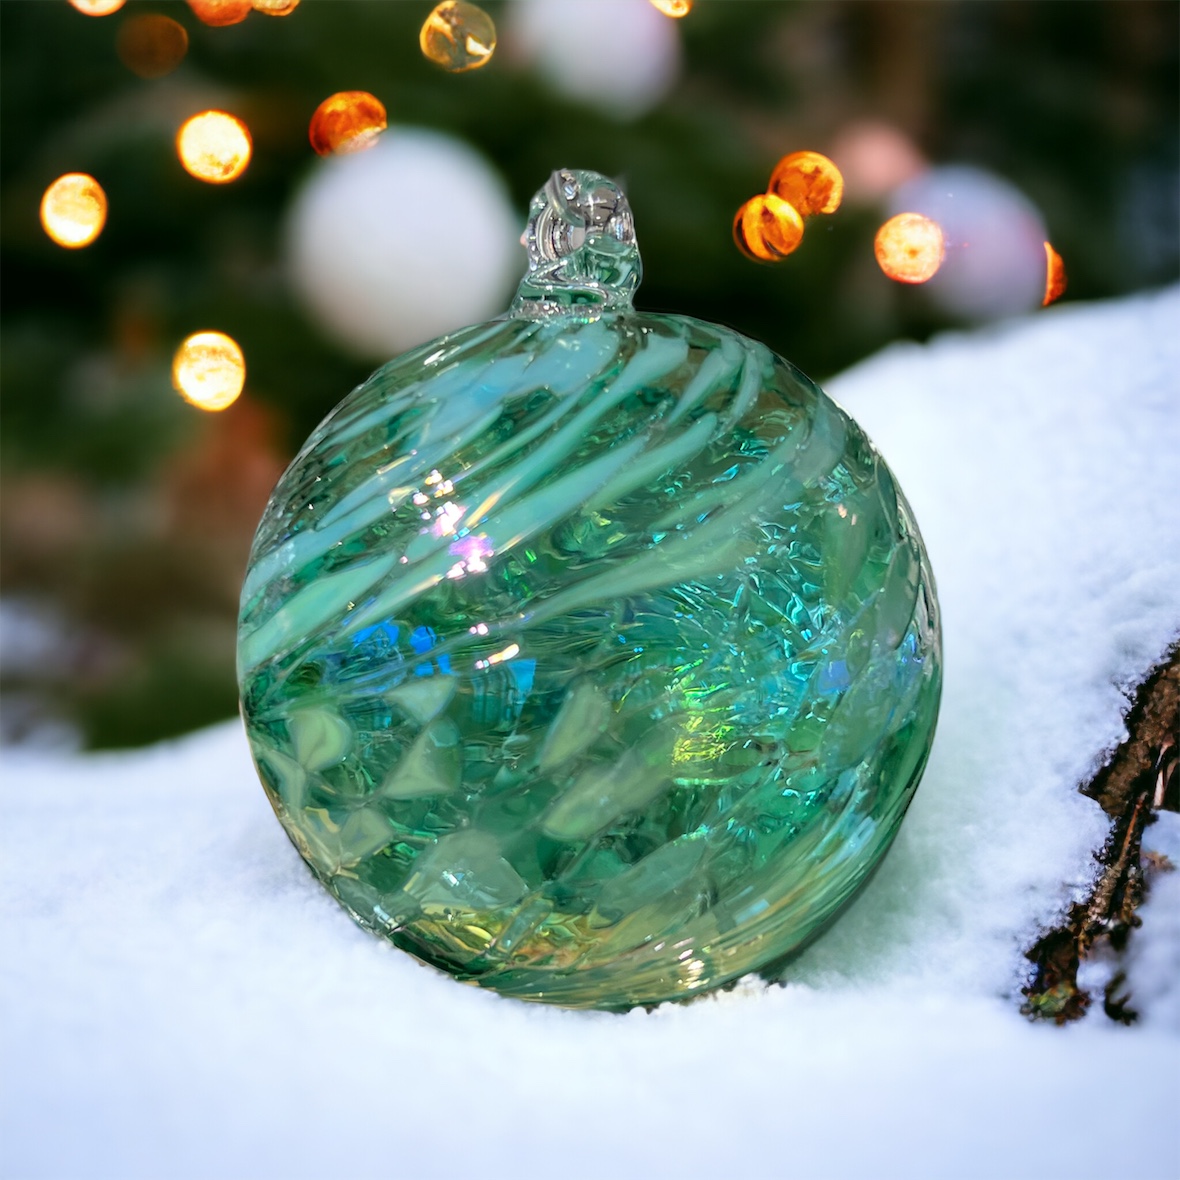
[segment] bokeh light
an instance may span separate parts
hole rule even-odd
[[[451,72],[462,72],[479,68],[490,60],[496,45],[496,29],[491,17],[481,8],[464,0],[445,0],[433,9],[422,26],[419,39],[422,52],[430,60]]]
[[[673,18],[681,18],[685,16],[692,10],[694,0],[650,0],[653,6],[664,15]]]
[[[781,260],[797,248],[803,237],[803,221],[798,211],[788,202],[772,193],[754,196],[742,205],[735,216],[733,227],[734,240],[741,252],[753,260],[774,262]]]
[[[294,198],[286,231],[287,269],[311,319],[332,339],[357,356],[377,361],[466,325],[500,314],[519,280],[524,259],[520,244],[521,218],[498,171],[465,140],[398,123],[395,133],[379,136],[373,149],[318,160]]]
[[[220,27],[240,23],[254,10],[250,0],[188,0],[188,4],[198,19],[209,26]]]
[[[904,212],[891,218],[878,229],[875,241],[875,256],[882,270],[889,278],[899,282],[914,284],[926,282],[937,273],[945,256],[945,241],[942,229],[937,222],[918,213]]]
[[[59,177],[45,190],[40,207],[41,223],[47,235],[57,244],[67,248],[79,248],[87,246],[99,236],[105,224],[107,215],[107,198],[101,186],[92,176],[82,173],[71,173]]]
[[[69,0],[70,5],[83,14],[96,17],[110,15],[122,8],[127,0]]]
[[[359,151],[372,146],[387,126],[386,108],[376,97],[366,91],[346,91],[333,94],[319,105],[310,120],[309,135],[311,146],[320,156]]]
[[[153,13],[132,16],[121,24],[116,41],[116,50],[120,59],[126,67],[141,78],[156,78],[168,74],[183,60],[188,48],[188,33],[179,23],[165,16]]]
[[[249,163],[252,152],[252,141],[245,124],[234,116],[222,111],[205,111],[188,119],[179,130],[176,140],[177,153],[184,167],[192,176],[209,183],[228,183],[240,176]]]
[[[946,244],[946,256],[928,295],[935,305],[955,316],[974,321],[985,321],[1026,313],[1042,304],[1047,269],[1043,242],[1049,237],[1043,216],[1034,203],[1009,180],[976,165],[937,165],[904,185],[889,197],[885,213],[917,212],[939,224]]]
[[[928,166],[924,157],[910,138],[893,124],[877,120],[854,121],[842,128],[830,145],[832,158],[839,159],[847,201],[870,205],[879,201],[899,186],[925,171]]]
[[[505,43],[514,62],[534,68],[547,87],[568,99],[603,112],[613,119],[628,121],[649,112],[667,97],[681,72],[684,59],[680,22],[667,19],[647,0],[517,0],[505,9]]]
[[[172,374],[174,387],[193,405],[205,411],[220,411],[232,404],[242,392],[246,373],[244,356],[240,347],[231,337],[217,331],[202,331],[189,336],[181,345],[174,356]]]
[[[839,168],[827,157],[815,151],[796,151],[782,158],[771,175],[768,191],[788,202],[803,216],[832,213],[839,208],[843,196],[844,180]]]
[[[254,10],[266,15],[280,17],[290,15],[298,6],[301,0],[251,0],[251,4]]]
[[[1042,305],[1047,306],[1056,300],[1065,292],[1067,285],[1067,279],[1063,259],[1047,240],[1044,244],[1046,259],[1046,286]]]

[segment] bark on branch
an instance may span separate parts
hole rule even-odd
[[[1111,834],[1096,857],[1101,870],[1087,898],[1073,905],[1064,923],[1048,931],[1025,953],[1034,966],[1033,980],[1024,988],[1023,1013],[1035,1019],[1049,1019],[1061,1024],[1081,1017],[1091,1002],[1090,994],[1078,985],[1078,967],[1103,939],[1121,957],[1133,929],[1141,923],[1136,911],[1144,896],[1146,883],[1141,847],[1143,833],[1158,809],[1180,810],[1180,773],[1177,768],[1180,749],[1180,647],[1179,643],[1136,690],[1127,720],[1128,736],[1082,792],[1097,801],[1112,820]],[[1107,1016],[1123,1023],[1132,1023],[1137,1015],[1128,1005],[1129,996],[1120,994],[1126,975],[1119,969],[1106,985],[1103,1006]],[[1174,867],[1165,862],[1150,865],[1161,872]]]

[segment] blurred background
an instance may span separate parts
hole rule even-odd
[[[1010,243],[1047,237],[1066,261],[1069,299],[1097,299],[1176,281],[1180,267],[1179,5],[1172,0],[700,0],[678,21],[643,0],[486,0],[499,40],[481,68],[454,73],[425,58],[418,35],[433,6],[413,0],[304,0],[221,27],[203,23],[197,4],[134,0],[96,18],[61,0],[0,3],[2,330],[0,424],[0,731],[6,743],[101,747],[142,744],[230,716],[236,708],[233,656],[238,591],[253,530],[273,484],[309,430],[382,359],[425,338],[503,311],[526,261],[517,241],[529,198],[555,167],[592,168],[622,181],[633,205],[646,272],[637,305],[716,320],[764,341],[820,381],[893,341],[1034,310],[1041,300],[1010,289],[1002,263]],[[847,190],[839,212],[809,221],[800,249],[773,266],[744,258],[731,237],[734,214],[788,151],[825,151],[843,171]],[[959,254],[993,267],[925,288],[890,282],[874,261],[874,232],[891,212],[952,195]],[[211,328],[238,342],[248,369],[244,394],[222,413],[204,413],[173,391],[172,356],[187,335]],[[182,169],[173,141],[185,119],[208,108],[233,112],[253,136],[250,165],[233,183],[207,184]],[[368,90],[387,108],[389,128],[370,152],[320,160],[309,143],[308,124],[321,101],[338,90]],[[110,203],[103,233],[83,250],[55,245],[38,221],[46,186],[69,171],[95,176]],[[132,21],[161,14],[184,30],[160,49]]]

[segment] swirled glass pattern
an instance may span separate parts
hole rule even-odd
[[[922,771],[935,725],[940,686],[938,614],[932,578],[915,523],[887,467],[859,428],[816,386],[765,347],[717,325],[576,298],[564,305],[532,277],[510,315],[430,343],[386,365],[349,396],[314,433],[279,484],[258,530],[242,599],[239,658],[243,713],[258,770],[279,820],[316,875],[362,924],[455,976],[515,996],[573,1006],[619,1008],[689,996],[781,960],[821,930],[856,891],[892,841]],[[607,271],[638,277],[613,248]]]

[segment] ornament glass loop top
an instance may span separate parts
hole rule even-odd
[[[941,689],[938,618],[933,582],[915,523],[888,469],[859,428],[809,380],[762,345],[716,325],[630,307],[642,269],[625,196],[596,173],[558,171],[533,201],[528,226],[529,268],[510,314],[424,345],[385,365],[327,416],[280,481],[257,532],[242,598],[238,659],[243,711],[256,763],[277,817],[316,875],[361,924],[452,975],[517,997],[580,1007],[620,1008],[689,996],[780,961],[820,931],[855,893],[890,844],[926,762]]]

